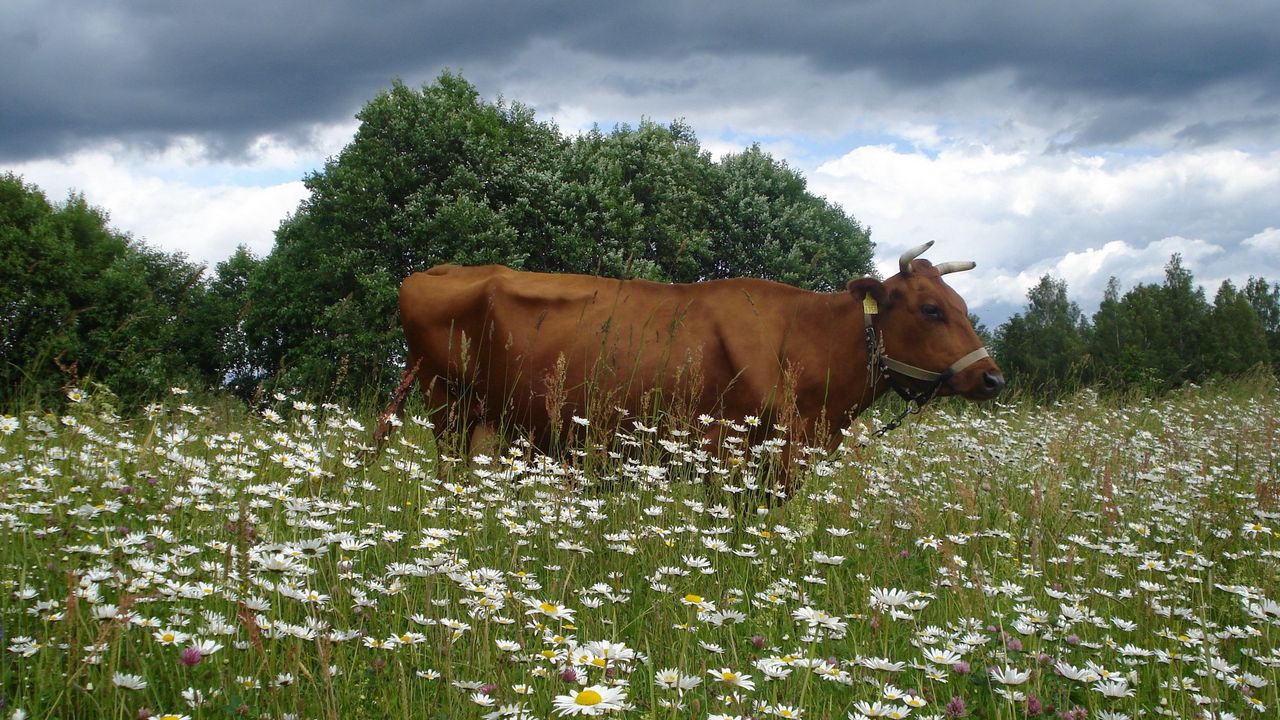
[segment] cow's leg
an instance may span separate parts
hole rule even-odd
[[[368,453],[369,457],[376,456],[394,427],[392,418],[402,418],[406,398],[414,381],[421,362],[420,358],[413,362],[409,366],[402,374],[400,382],[394,392],[388,405],[379,416],[373,439],[373,447]]]
[[[494,426],[483,420],[476,420],[473,424],[469,433],[466,451],[471,457],[482,454],[492,457],[499,451],[498,444],[498,434]]]

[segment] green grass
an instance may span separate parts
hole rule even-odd
[[[226,405],[195,407],[178,394],[134,421],[115,418],[101,393],[69,404],[61,416],[25,410],[0,423],[0,552],[0,717],[209,718],[555,717],[558,697],[576,712],[636,717],[970,717],[1268,717],[1277,709],[1277,587],[1277,389],[1257,379],[1148,399],[1107,400],[1087,393],[1057,405],[948,405],[932,408],[880,441],[849,439],[835,455],[810,454],[801,492],[780,507],[762,508],[751,449],[722,453],[661,429],[623,433],[614,447],[559,459],[540,458],[519,447],[479,465],[436,455],[431,431],[409,418],[375,464],[363,468],[351,459],[371,433],[374,417],[282,399],[264,416]]]

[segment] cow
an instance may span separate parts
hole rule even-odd
[[[627,416],[662,408],[691,420],[698,415],[738,420],[751,417],[762,430],[785,425],[784,468],[792,450],[821,440],[830,452],[839,444],[842,430],[880,395],[892,389],[917,406],[935,396],[958,395],[977,401],[995,397],[1005,382],[971,325],[963,299],[941,279],[944,274],[974,268],[973,262],[932,264],[919,257],[932,241],[902,254],[898,273],[883,281],[870,277],[851,280],[843,291],[822,294],[766,280],[741,278],[680,284],[518,271],[506,267],[441,265],[409,276],[400,287],[399,307],[408,351],[408,369],[374,436],[379,446],[416,378],[433,423],[443,429],[452,419],[464,452],[482,447],[500,430],[509,431],[550,452],[570,433],[589,424],[607,432]],[[712,423],[704,431],[715,444],[724,424]]]

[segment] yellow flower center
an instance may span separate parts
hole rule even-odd
[[[577,694],[575,698],[575,703],[579,705],[589,706],[593,706],[603,701],[601,694],[594,690],[588,689]]]
[[[599,667],[603,667],[607,666],[608,661],[604,658],[593,658],[590,663]]]
[[[683,597],[685,601],[691,603],[703,603],[703,597],[695,594],[687,594]]]
[[[558,606],[546,602],[542,602],[539,607],[544,613],[552,613],[558,611]]]

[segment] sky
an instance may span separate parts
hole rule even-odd
[[[933,239],[932,260],[975,260],[976,270],[947,278],[989,325],[1022,309],[1027,289],[1046,273],[1066,281],[1072,298],[1091,314],[1112,275],[1123,287],[1161,281],[1170,255],[1178,252],[1211,298],[1221,282],[1257,276],[1280,282],[1280,4],[1271,0],[1014,2],[934,0],[562,2],[243,0],[4,0],[0,16],[0,172],[15,172],[59,201],[74,191],[108,212],[114,225],[151,245],[214,264],[243,243],[260,256],[270,251],[276,227],[307,195],[301,179],[338,153],[356,131],[355,112],[398,77],[412,87],[432,82],[445,69],[462,74],[485,98],[521,101],[568,134],[642,120],[684,120],[717,157],[756,144],[803,173],[811,191],[837,203],[871,230],[879,271],[890,275],[902,250]]]

